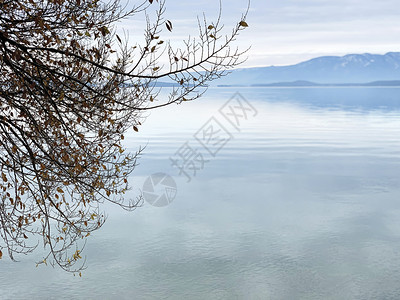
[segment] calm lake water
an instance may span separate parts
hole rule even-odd
[[[126,146],[133,151],[140,145],[148,145],[131,180],[133,187],[130,196],[135,198],[148,176],[154,173],[166,173],[176,181],[177,193],[172,203],[164,207],[155,207],[146,203],[130,214],[107,206],[108,219],[104,227],[89,238],[85,251],[88,268],[80,278],[46,266],[35,267],[35,259],[42,255],[40,248],[33,256],[20,257],[20,263],[10,263],[6,257],[0,263],[0,299],[51,298],[127,299],[400,299],[400,89],[394,88],[211,88],[201,100],[152,112],[137,134],[133,131],[126,136]]]

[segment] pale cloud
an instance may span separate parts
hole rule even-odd
[[[320,55],[343,55],[349,53],[360,53],[369,52],[382,54],[391,51],[400,51],[400,6],[398,0],[301,0],[252,0],[248,18],[249,28],[242,32],[236,43],[242,48],[252,47],[248,54],[249,58],[243,66],[285,65],[294,63]],[[171,19],[175,25],[173,34],[167,34],[166,38],[177,41],[186,38],[189,34],[194,35],[197,29],[196,16],[205,13],[210,21],[214,20],[218,14],[219,1],[211,0],[200,1],[167,1],[166,18]],[[240,18],[247,6],[247,0],[222,0],[222,21],[229,30]],[[131,36],[140,37],[138,32],[139,24],[134,29],[134,20],[126,20],[122,25],[129,30]]]
[[[249,30],[248,38],[252,41],[252,52],[248,61],[248,66],[257,65],[278,65],[295,63],[313,57],[321,55],[343,55],[349,53],[362,53],[366,52],[381,53],[392,51],[400,51],[400,8],[397,1],[387,0],[376,1],[372,0],[340,0],[334,1],[306,0],[287,1],[252,1],[253,9],[249,17],[249,23],[253,25]]]

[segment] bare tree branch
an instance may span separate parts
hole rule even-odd
[[[123,146],[124,133],[131,127],[140,125],[143,111],[198,98],[205,92],[208,82],[226,74],[227,70],[239,64],[244,52],[231,47],[237,36],[246,26],[246,12],[228,35],[224,35],[220,15],[215,22],[208,22],[204,15],[198,22],[199,34],[197,38],[188,38],[180,49],[161,39],[163,29],[172,30],[172,22],[163,18],[166,7],[164,1],[144,1],[128,11],[119,1],[79,0],[26,0],[14,1],[0,0],[0,244],[0,259],[4,248],[14,261],[16,254],[28,254],[37,247],[39,236],[48,252],[40,263],[56,265],[67,271],[78,272],[84,268],[81,254],[87,237],[104,224],[106,217],[101,211],[101,203],[108,201],[128,210],[136,209],[142,201],[141,196],[134,200],[125,199],[124,195],[129,188],[127,179],[136,167],[142,148],[135,153],[127,153]],[[131,47],[115,33],[115,22],[146,12],[147,7],[157,5],[157,13],[153,21],[147,16],[144,44]],[[173,85],[168,98],[158,103],[157,81],[162,79],[170,81]],[[164,57],[169,61],[167,71],[159,64]]]

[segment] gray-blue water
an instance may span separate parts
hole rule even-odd
[[[108,219],[104,227],[89,238],[85,251],[88,267],[81,278],[47,266],[35,267],[35,259],[43,255],[39,248],[33,256],[19,257],[20,263],[11,263],[5,256],[0,262],[0,299],[41,298],[138,299],[400,299],[400,88],[216,88],[209,90],[205,97],[194,102],[163,108],[150,114],[138,133],[132,132],[126,136],[126,146],[133,151],[140,145],[148,145],[132,180],[132,198],[139,193],[147,176],[159,172],[171,175],[177,183],[177,196],[167,207],[154,207],[146,203],[131,214],[106,206]],[[172,164],[173,159],[182,161],[181,170]]]

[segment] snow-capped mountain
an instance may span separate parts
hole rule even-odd
[[[400,80],[400,52],[390,52],[384,55],[368,54],[351,54],[340,57],[338,56],[327,56],[319,57],[294,65],[287,66],[250,68],[234,70],[231,74],[216,81],[215,84],[220,85],[243,85],[264,84],[278,82],[288,82],[301,80],[319,83],[363,83],[375,81],[379,81]]]

